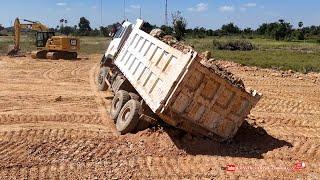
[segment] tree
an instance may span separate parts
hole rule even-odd
[[[223,25],[221,28],[222,31],[227,34],[239,34],[241,32],[239,27],[237,26],[233,23],[228,23],[230,24]]]
[[[108,37],[109,37],[110,30],[107,28],[109,27],[105,27],[101,26],[100,28],[100,32],[102,32],[103,36]]]
[[[291,37],[292,33],[292,25],[289,25],[291,24],[286,22],[282,19],[280,19],[277,27],[274,31],[274,34],[273,35],[276,40],[280,40],[289,39]]]
[[[282,19],[281,18],[278,22],[270,23],[265,23],[263,24],[256,30],[258,34],[271,37],[277,40],[291,39],[293,30],[292,28],[292,25],[289,25],[291,24],[286,22]]]
[[[0,25],[0,31],[1,31],[5,29],[2,25],[1,23]]]
[[[92,36],[99,36],[100,35],[100,31],[96,28],[94,29],[92,31],[91,30],[89,35]]]
[[[164,31],[165,34],[172,35],[174,30],[173,29],[172,27],[164,25],[163,25],[159,28],[163,31]]]
[[[80,21],[78,25],[79,29],[79,34],[83,36],[87,36],[91,33],[89,32],[93,30],[92,29],[90,26],[90,21],[85,18],[86,17],[82,17],[81,16]]]
[[[73,27],[69,26],[64,26],[60,27],[60,31],[59,29],[60,33],[67,35],[74,34],[75,31]]]
[[[253,32],[254,31],[250,28],[245,28],[243,31],[244,34],[252,34]]]
[[[141,29],[145,32],[149,34],[152,30],[156,28],[156,25],[152,25],[148,22],[145,22],[142,27]]]
[[[263,23],[263,24],[259,26],[259,28],[255,31],[259,34],[262,35],[266,35],[268,27],[268,24],[267,23]]]
[[[302,28],[304,24],[302,23],[304,22],[299,22],[298,25],[300,29]]]
[[[172,14],[172,18],[174,33],[175,38],[179,41],[185,36],[187,23],[186,19],[183,17],[182,16],[180,11],[176,11],[178,12]]]
[[[207,30],[206,34],[208,35],[206,36],[213,36],[214,35],[214,31],[212,29],[208,29],[210,30]]]
[[[298,28],[295,32],[295,37],[299,40],[305,40],[305,32],[302,28],[303,26],[303,22],[299,22],[298,24],[299,30]]]

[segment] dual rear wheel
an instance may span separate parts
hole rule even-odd
[[[136,101],[138,100],[131,99],[124,105],[119,114],[117,119],[116,126],[118,132],[123,135],[124,134],[130,133],[134,131],[136,128],[139,122],[139,112],[141,108],[140,102]]]
[[[140,117],[141,105],[139,100],[140,96],[134,93],[129,93],[128,91],[122,90],[118,90],[113,98],[109,113],[110,114],[110,118],[115,121],[117,130],[121,135],[135,132],[136,130],[143,129],[140,127],[147,127],[147,125],[144,121],[140,121]],[[98,89],[101,91],[105,91],[109,88],[107,82],[106,84],[106,79],[110,71],[110,68],[106,67],[102,67],[97,78],[98,84]]]
[[[134,132],[143,121],[140,121],[140,117],[141,105],[137,98],[128,92],[124,90],[119,90],[115,95],[112,102],[110,110],[110,115],[111,119],[115,121],[117,130],[121,135]]]

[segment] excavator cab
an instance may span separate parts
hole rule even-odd
[[[53,36],[55,36],[55,33],[53,32],[36,32],[36,47],[41,48],[47,47],[46,46],[46,44],[48,40],[49,39]]]

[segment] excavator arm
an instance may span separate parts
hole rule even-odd
[[[24,22],[28,22],[26,23],[20,23],[20,19],[18,18],[15,19],[14,28],[14,47],[8,54],[9,56],[13,56],[17,54],[18,53],[20,49],[21,31],[27,29],[39,32],[45,32],[49,30],[47,26],[44,25],[39,22],[30,21],[30,20],[23,19]]]

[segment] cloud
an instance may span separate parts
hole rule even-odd
[[[136,9],[140,9],[140,5],[130,5],[131,8]]]
[[[195,7],[192,7],[188,8],[188,11],[197,12],[203,12],[208,10],[208,4],[202,3],[197,4]]]
[[[234,6],[230,6],[224,5],[226,6],[222,6],[218,9],[222,12],[233,12],[235,10]]]
[[[250,8],[254,8],[258,5],[255,3],[248,3],[244,4],[239,8],[241,12],[245,12],[245,11]]]
[[[60,2],[55,4],[58,6],[66,6],[68,4],[64,2]]]
[[[239,8],[241,12],[245,12],[247,9],[248,8],[242,7]]]
[[[250,8],[251,7],[256,7],[258,5],[255,3],[249,3],[245,4],[242,6]]]

